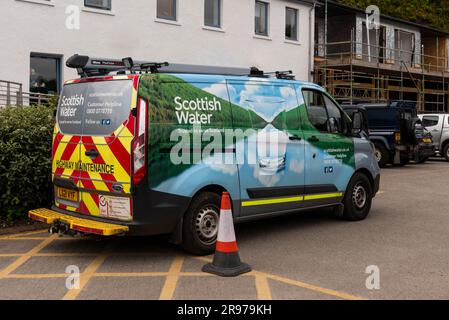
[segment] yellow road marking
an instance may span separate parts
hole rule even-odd
[[[258,273],[255,273],[255,282],[257,294],[257,299],[262,300],[272,300],[272,297],[270,288],[268,282],[267,276],[261,273],[256,272]]]
[[[95,273],[97,269],[98,269],[108,256],[107,253],[103,253],[97,257],[85,270],[85,271],[80,274],[80,285],[79,289],[70,289],[63,298],[63,300],[75,300],[84,288]]]
[[[70,275],[66,274],[11,274],[4,277],[6,279],[42,279],[61,278],[66,278]]]
[[[175,291],[181,270],[184,259],[184,257],[178,256],[176,256],[170,268],[169,273],[166,280],[160,295],[159,300],[169,300],[173,299],[173,296]]]
[[[295,286],[303,288],[328,295],[336,297],[343,299],[352,300],[367,300],[366,298],[360,297],[342,292],[313,285],[303,282],[282,277],[268,273],[264,272],[257,271],[253,271],[253,274],[258,275],[262,275],[269,279],[270,279],[286,283]],[[211,259],[206,257],[196,257],[195,259],[210,263]]]
[[[5,235],[0,237],[0,240],[8,239],[12,239],[23,236],[32,235],[46,232],[47,230],[48,229],[43,229],[41,230],[28,232],[20,233],[9,235]],[[36,238],[42,240],[45,237],[40,237],[42,238]],[[19,239],[21,239],[20,237]]]
[[[54,241],[55,237],[56,236],[51,236],[42,241],[39,245],[36,246],[25,254],[20,255],[20,257],[0,272],[0,279],[6,276],[18,268],[26,262],[33,256],[36,254],[52,242]]]
[[[366,298],[360,297],[342,292],[313,285],[307,283],[278,276],[269,274],[267,274],[267,277],[274,280],[292,285],[324,294],[348,300],[367,300]]]
[[[181,272],[184,256],[178,256],[175,257],[168,272],[104,273],[98,273],[96,272],[107,257],[109,250],[102,253],[38,253],[45,247],[53,241],[57,239],[55,234],[47,238],[38,245],[25,254],[0,254],[0,257],[20,257],[0,272],[0,279],[35,279],[66,278],[68,274],[10,274],[32,257],[46,257],[89,256],[98,256],[85,270],[80,276],[80,288],[69,290],[66,294],[63,299],[68,300],[76,299],[92,277],[167,277],[158,299],[165,300],[173,299],[174,294],[178,283],[179,277],[209,277],[214,275],[201,272]],[[271,291],[269,286],[268,279],[281,282],[324,294],[343,299],[356,300],[363,300],[367,298],[357,296],[343,292],[314,285],[300,281],[264,272],[257,271],[253,271],[242,276],[254,276],[257,294],[257,298],[267,300],[272,299]],[[206,262],[210,262],[212,258],[202,257],[194,257],[197,259]],[[131,256],[137,253],[116,253],[120,255],[129,255]]]

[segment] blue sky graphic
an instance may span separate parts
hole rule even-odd
[[[284,111],[288,111],[298,106],[296,92],[293,86],[289,84],[283,85],[274,84],[268,79],[258,79],[258,81],[246,81],[230,83],[226,86],[225,80],[217,81],[216,77],[211,76],[210,83],[207,78],[202,80],[207,82],[197,83],[198,79],[196,79],[190,75],[183,76],[178,76],[185,81],[189,82],[196,87],[207,92],[215,95],[223,99],[228,100],[228,93],[232,103],[240,106],[246,109],[252,110],[268,122],[272,122],[278,114]]]

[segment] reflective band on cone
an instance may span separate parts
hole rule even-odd
[[[221,202],[219,226],[216,246],[216,250],[213,261],[212,263],[207,264],[202,268],[203,272],[206,272],[225,277],[233,277],[251,271],[250,266],[240,261],[235,233],[230,198],[229,194],[227,192],[223,192]]]

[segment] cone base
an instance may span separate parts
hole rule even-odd
[[[209,273],[223,277],[235,277],[245,273],[251,272],[251,268],[248,264],[242,263],[238,266],[230,268],[219,267],[213,264],[214,263],[211,263],[204,265],[202,269],[203,272]]]

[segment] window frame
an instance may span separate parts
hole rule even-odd
[[[204,19],[203,23],[205,27],[220,29],[222,28],[222,11],[223,1],[221,0],[204,0]],[[218,25],[211,24],[207,24],[206,21],[206,2],[209,1],[218,1]]]
[[[161,16],[159,15],[158,6],[158,1],[160,0],[157,0],[156,3],[156,18],[158,19],[172,21],[178,21],[178,1],[176,0],[165,0],[168,1],[172,1],[173,7],[173,16]]]
[[[422,123],[423,127],[427,128],[430,127],[436,126],[438,125],[440,121],[440,117],[435,115],[436,116],[430,115],[424,115],[422,119]],[[436,124],[432,125],[424,125],[424,122],[427,121],[431,121],[433,120],[428,120],[424,119],[427,117],[428,118],[436,118],[437,120]],[[433,121],[435,121],[434,119]]]
[[[347,115],[341,107],[335,101],[328,93],[312,88],[302,88],[301,91],[307,115],[307,119],[312,126],[321,133],[324,134],[336,134],[346,136],[348,132],[348,122],[349,120]],[[323,101],[326,105],[324,105],[328,121],[330,119],[329,115],[328,106],[327,108],[326,102],[324,98],[327,97],[331,103],[333,103],[336,108],[340,111],[341,116],[344,127],[340,128],[341,131],[337,132],[322,131],[317,128],[316,127],[311,121],[309,116],[309,112],[308,108],[304,94],[304,91],[315,92],[322,95],[323,97]]]
[[[285,7],[285,39],[289,41],[299,42],[299,9],[291,7]],[[287,35],[287,12],[289,11],[293,11],[295,14],[295,38],[289,38]]]
[[[31,70],[31,60],[32,58],[45,59],[50,59],[55,60],[56,64],[56,90],[58,95],[62,92],[63,84],[63,57],[62,55],[54,54],[49,54],[37,52],[31,52],[29,56],[30,68]],[[29,80],[31,84],[31,79]],[[31,92],[31,87],[30,90]]]
[[[107,0],[108,2],[108,6],[106,7],[98,5],[93,4],[89,4],[88,1],[90,0],[84,0],[84,7],[87,8],[97,9],[99,10],[112,11],[112,0]]]
[[[266,8],[265,13],[265,25],[266,33],[262,33],[257,31],[256,14],[257,13],[253,13],[255,14],[254,19],[254,32],[256,36],[267,37],[269,37],[270,30],[269,29],[269,19],[270,3],[268,2],[257,0],[255,2],[255,9],[256,9],[258,4],[261,4]]]

